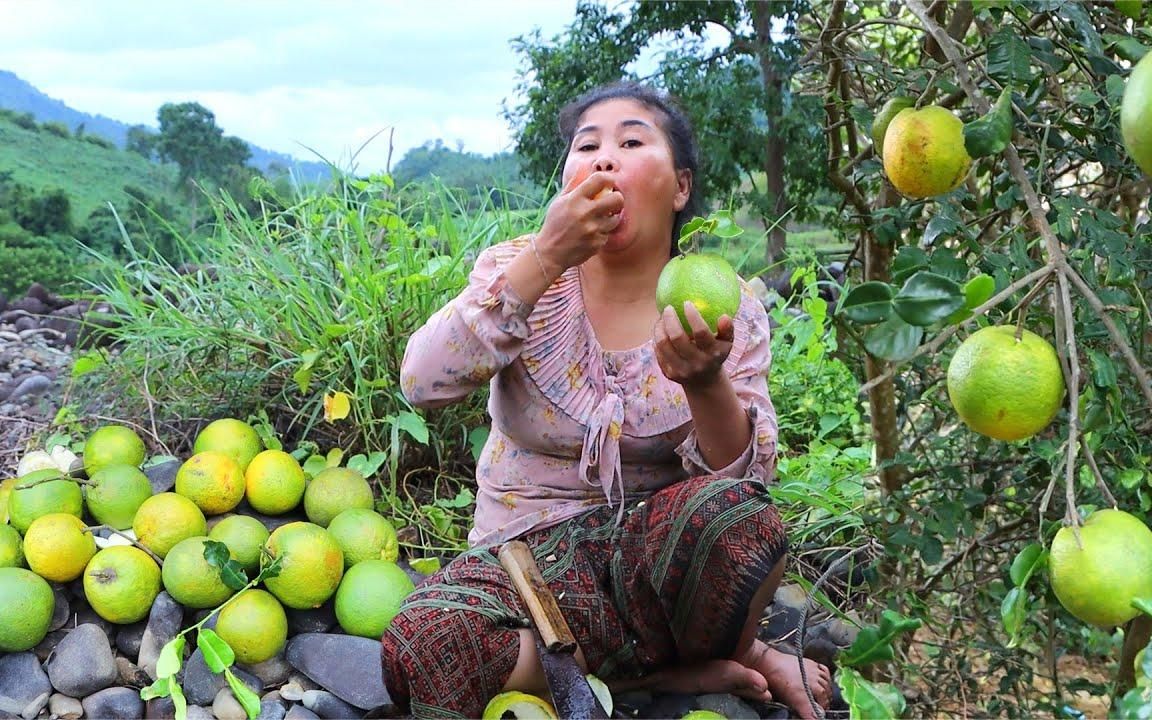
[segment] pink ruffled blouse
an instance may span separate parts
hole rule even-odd
[[[476,511],[468,542],[473,546],[499,543],[560,522],[603,504],[620,507],[686,477],[709,474],[772,480],[776,461],[777,422],[766,384],[770,360],[769,323],[763,307],[745,288],[736,318],[733,348],[724,366],[753,425],[752,440],[742,455],[725,468],[709,468],[701,455],[683,388],[665,377],[657,364],[652,341],[625,351],[602,350],[585,312],[578,270],[570,267],[533,306],[522,301],[508,285],[503,269],[528,244],[527,236],[486,248],[476,260],[467,288],[430,318],[408,341],[401,371],[401,389],[414,407],[435,408],[458,401],[485,383],[490,383],[491,430],[477,465]]]

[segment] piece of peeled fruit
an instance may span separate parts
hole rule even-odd
[[[497,695],[490,700],[482,714],[482,720],[501,720],[505,718],[514,718],[518,720],[553,720],[558,717],[551,704],[537,696],[518,691],[507,691]]]
[[[611,693],[607,685],[595,675],[587,673],[586,678],[592,690],[608,717],[612,717],[614,707]]]

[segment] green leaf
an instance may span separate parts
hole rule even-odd
[[[1019,633],[1024,623],[1027,607],[1027,591],[1021,587],[1013,587],[1008,592],[1001,604],[1001,619],[1006,632],[1010,637],[1007,647],[1012,648],[1017,647],[1019,640]]]
[[[159,655],[156,668],[157,678],[162,678],[174,676],[181,669],[186,639],[182,634],[174,638],[164,645]]]
[[[236,676],[232,672],[229,668],[224,670],[227,682],[234,695],[244,709],[249,720],[254,720],[260,713],[260,698]]]
[[[486,424],[472,429],[469,433],[468,438],[469,447],[474,461],[478,461],[481,453],[490,433],[490,428]]]
[[[893,309],[907,323],[921,327],[930,325],[947,317],[964,304],[964,295],[960,286],[952,280],[941,275],[926,271],[920,271],[908,279],[893,300]]]
[[[400,413],[396,418],[396,424],[409,435],[418,442],[422,444],[428,444],[429,436],[427,425],[421,415],[408,411]]]
[[[152,699],[171,696],[171,689],[175,682],[174,676],[164,676],[157,679],[150,685],[141,689],[140,694],[141,699],[145,701]]]
[[[852,288],[844,297],[841,303],[840,311],[853,322],[863,324],[871,324],[881,322],[891,315],[894,290],[889,284],[878,281],[869,281]]]
[[[301,467],[309,478],[315,477],[320,472],[328,467],[327,462],[325,457],[320,455],[310,455]]]
[[[954,234],[962,228],[962,225],[954,218],[946,214],[939,214],[931,219],[925,228],[921,241],[924,246],[932,246],[941,235],[946,236]]]
[[[1110,357],[1105,353],[1095,349],[1089,349],[1089,355],[1091,359],[1092,377],[1093,382],[1097,387],[1104,388],[1111,388],[1116,386],[1117,380],[1117,371],[1115,365]]]
[[[373,476],[387,461],[387,454],[381,451],[375,451],[368,455],[358,454],[350,458],[347,464],[348,468],[358,471],[366,478]]]
[[[197,645],[203,654],[207,666],[216,674],[224,671],[234,663],[235,657],[234,651],[226,641],[221,638],[211,629],[202,627],[197,634]]]
[[[338,467],[344,458],[344,450],[338,447],[334,447],[329,450],[324,460],[326,468]]]
[[[895,611],[885,609],[882,614],[880,624],[866,627],[862,629],[851,646],[840,654],[839,661],[840,666],[860,667],[874,662],[893,659],[894,653],[891,643],[900,635],[906,632],[915,630],[921,626],[921,620],[913,618],[905,618]]]
[[[741,235],[744,233],[744,229],[735,222],[730,211],[725,210],[713,213],[711,217],[716,220],[715,226],[711,229],[711,234],[722,239],[732,239]]]
[[[224,543],[216,540],[204,540],[204,556],[207,562],[217,569],[223,582],[230,588],[234,590],[243,589],[248,583],[248,579],[242,565],[231,557],[230,551]]]
[[[322,351],[318,349],[311,349],[301,354],[300,359],[302,364],[293,374],[293,379],[297,384],[298,388],[301,393],[305,393],[311,380],[314,365],[321,355]]]
[[[928,254],[916,246],[904,246],[899,251],[892,264],[892,284],[901,285],[916,272],[928,268],[929,260]]]
[[[1143,484],[1145,474],[1143,470],[1136,468],[1127,468],[1118,474],[1117,479],[1121,486],[1126,489],[1131,490],[1136,488]]]
[[[1147,615],[1152,616],[1152,599],[1148,598],[1144,598],[1135,598],[1131,601],[1131,605]],[[1152,656],[1152,653],[1148,654]]]
[[[261,569],[259,574],[255,580],[258,583],[270,578],[278,577],[282,569],[283,559],[282,555],[273,557],[266,547],[262,547],[261,552],[260,565]]]
[[[187,702],[181,687],[173,680],[171,687],[171,695],[175,709],[175,720],[186,720],[187,716]]]
[[[439,558],[435,557],[429,557],[425,558],[418,558],[410,560],[409,564],[412,569],[424,575],[431,575],[438,571],[441,567],[441,562]]]
[[[324,326],[324,333],[327,338],[334,339],[343,336],[349,331],[349,326],[346,324],[333,323],[335,324],[328,324]]]
[[[866,350],[874,356],[886,360],[897,361],[906,359],[912,356],[919,344],[923,336],[923,328],[916,326],[910,325],[896,314],[882,323],[874,326],[868,330],[863,339]]]
[[[999,154],[1010,142],[1013,130],[1013,119],[1011,93],[1011,86],[1005,86],[996,102],[989,112],[982,117],[965,124],[963,130],[966,150],[973,159]]]
[[[837,673],[837,679],[843,699],[848,705],[851,720],[894,720],[903,716],[906,709],[906,700],[895,686],[885,683],[875,683],[865,679],[853,668],[841,667]]]
[[[94,352],[88,352],[76,358],[71,371],[71,377],[74,379],[79,378],[97,369],[105,364],[104,358],[100,353]]]
[[[1047,561],[1047,550],[1041,545],[1037,543],[1032,543],[1021,550],[1014,559],[1010,568],[1010,576],[1013,584],[1022,588],[1035,571]]]
[[[981,274],[968,280],[963,287],[964,301],[964,307],[971,310],[976,308],[988,301],[994,295],[996,286],[995,280],[991,275]]]
[[[1020,87],[1027,87],[1033,78],[1033,71],[1030,64],[1031,58],[1031,49],[1015,30],[1007,27],[1003,27],[988,39],[987,66],[987,73],[1002,86],[1013,85]]]

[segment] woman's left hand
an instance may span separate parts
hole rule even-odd
[[[666,377],[688,389],[706,387],[719,378],[723,370],[723,365],[731,350],[734,336],[733,320],[727,315],[720,316],[717,323],[717,332],[713,334],[693,303],[687,302],[685,306],[685,315],[693,331],[690,335],[686,333],[676,313],[671,306],[666,307],[654,329],[656,355],[659,366]]]

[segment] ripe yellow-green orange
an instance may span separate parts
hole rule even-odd
[[[124,464],[106,465],[89,478],[92,485],[87,488],[86,501],[89,512],[97,522],[119,530],[131,528],[137,511],[142,503],[152,495],[152,487],[146,475],[137,466]]]
[[[900,112],[915,105],[915,98],[904,96],[895,96],[888,100],[874,118],[870,132],[873,143],[874,153],[878,156],[882,156],[884,137],[892,119]]]
[[[717,332],[718,319],[725,314],[734,319],[741,301],[741,280],[727,260],[717,255],[691,253],[670,259],[659,275],[656,294],[657,307],[661,312],[671,304],[686,332],[691,335],[693,331],[685,314],[684,302],[691,301],[713,333]]]
[[[713,711],[705,710],[693,710],[681,717],[681,720],[728,720],[721,714]]]
[[[374,504],[372,488],[362,474],[355,470],[343,467],[331,467],[320,471],[307,486],[304,496],[304,508],[309,521],[326,529],[335,516],[348,509],[355,508],[371,509]]]
[[[231,515],[219,521],[208,534],[209,538],[223,543],[227,546],[232,557],[249,571],[258,569],[261,551],[270,534],[267,529],[258,519],[245,515]]]
[[[1026,329],[1017,341],[1015,326],[988,326],[972,334],[959,347],[950,362],[947,373],[947,390],[951,402],[961,419],[974,431],[999,440],[1011,441],[1030,437],[1048,425],[1062,406],[1065,388],[1058,356],[1050,343]]]
[[[13,487],[8,499],[9,523],[23,534],[34,520],[49,513],[67,513],[80,518],[83,510],[83,495],[77,482],[63,478],[58,470],[46,469],[32,472],[20,478]]]
[[[120,425],[108,425],[99,428],[88,437],[83,450],[83,464],[89,478],[104,466],[115,464],[126,464],[139,467],[146,455],[146,448],[140,436],[131,428]]]
[[[51,513],[42,516],[33,521],[24,536],[23,549],[29,569],[47,580],[55,582],[68,582],[79,577],[96,551],[94,538],[80,518],[68,513]]]
[[[197,536],[182,540],[172,547],[164,559],[161,576],[164,588],[175,601],[188,607],[200,609],[214,607],[230,597],[235,592],[226,585],[221,576],[220,569],[208,562],[204,554],[205,542],[210,539],[206,536]]]
[[[1141,520],[1126,512],[1112,509],[1103,509],[1090,514],[1079,531],[1080,545],[1070,527],[1061,528],[1052,541],[1049,558],[1049,573],[1053,590],[1063,607],[1081,621],[1106,628],[1119,625],[1138,615],[1140,611],[1130,605],[1134,598],[1152,598],[1152,532]]]
[[[188,498],[172,492],[167,492],[154,495],[146,500],[138,509],[133,524],[133,531],[139,542],[160,557],[164,558],[172,547],[182,540],[192,537],[206,535],[207,531],[206,519],[202,511]]]
[[[394,562],[376,559],[370,559],[357,563],[347,571],[336,593],[334,605],[336,616],[341,626],[347,633],[375,639],[379,639],[388,628],[404,600],[414,589],[414,584],[407,574]]]
[[[275,529],[270,535],[266,547],[273,559],[279,558],[281,562],[280,575],[264,579],[264,583],[268,590],[287,607],[297,609],[317,608],[335,593],[343,577],[344,565],[343,553],[335,540],[324,528],[309,522],[292,522]]]
[[[22,548],[22,539],[18,531],[10,525],[0,523],[0,567],[21,567],[25,565],[25,560]]]
[[[253,457],[245,472],[246,498],[253,509],[257,512],[269,515],[280,515],[297,507],[303,498],[306,486],[305,474],[300,464],[292,455],[280,450],[266,450]]]
[[[194,442],[193,454],[208,451],[220,452],[230,456],[239,465],[241,472],[245,471],[253,458],[263,450],[263,444],[255,429],[245,422],[232,418],[223,418],[210,423],[199,432]]]
[[[44,639],[50,626],[56,601],[51,586],[44,579],[25,568],[0,568],[0,653],[14,653],[32,649]]]
[[[116,624],[127,624],[139,621],[147,617],[153,604],[161,589],[161,570],[154,560],[145,552],[134,546],[111,546],[100,550],[92,557],[83,573],[83,587],[85,596],[92,609],[103,619]]]
[[[286,644],[288,625],[284,608],[273,595],[261,589],[247,589],[219,612],[215,632],[231,646],[238,661],[248,665],[260,663],[277,655]]]
[[[213,451],[202,451],[195,454],[181,465],[177,472],[175,480],[175,492],[190,499],[207,515],[215,515],[229,511],[236,507],[243,498],[245,486],[243,471],[232,457],[221,452]]]
[[[519,691],[506,691],[498,694],[489,701],[482,713],[482,720],[500,720],[510,717],[519,720],[550,720],[558,717],[552,705],[540,697]]]
[[[0,524],[7,524],[9,521],[8,500],[12,490],[18,481],[18,477],[11,477],[0,482]]]
[[[933,105],[919,109],[908,108],[901,111],[892,118],[885,133],[882,158],[885,172],[892,185],[905,196],[916,198],[934,197],[958,188],[968,173],[972,160],[965,147],[962,121],[948,109]]]
[[[365,560],[376,559],[395,561],[398,557],[398,538],[392,523],[371,509],[353,508],[342,512],[336,516],[328,526],[329,533],[333,536],[344,552],[346,570],[357,563]]]
[[[1152,53],[1147,53],[1133,68],[1126,83],[1121,103],[1120,114],[1121,134],[1126,150],[1136,164],[1148,175],[1152,175]]]

